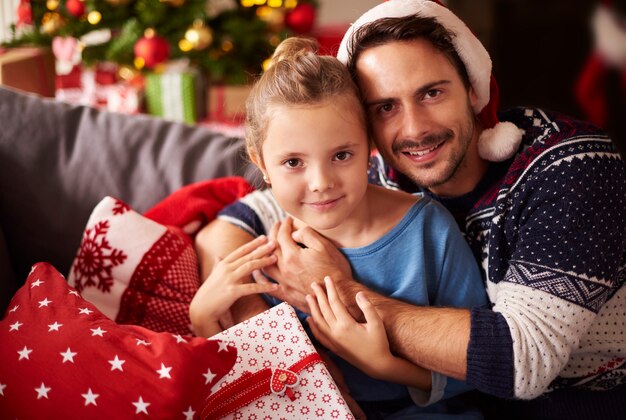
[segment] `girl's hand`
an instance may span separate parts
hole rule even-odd
[[[272,283],[259,284],[255,283],[244,283],[244,280],[250,276],[252,272],[276,263],[276,256],[272,255],[276,244],[263,235],[236,249],[224,258],[215,264],[211,273],[201,286],[195,295],[190,305],[190,318],[196,335],[208,337],[221,331],[218,321],[220,317],[226,313],[236,300],[244,296],[275,291],[278,286]]]
[[[315,298],[307,294],[306,300],[311,310],[312,317],[308,319],[312,332],[322,344],[341,357],[373,378],[393,382],[428,391],[432,388],[431,373],[427,370],[392,354],[382,320],[371,303],[361,291],[356,294],[356,301],[365,318],[365,323],[360,323],[351,316],[346,307],[340,299],[333,281],[328,276],[324,278],[326,289],[326,293],[318,283],[311,284],[315,294]]]
[[[360,323],[354,319],[340,299],[332,279],[328,276],[324,278],[326,289],[325,293],[321,285],[314,282],[311,286],[315,294],[315,298],[310,295],[306,297],[312,316],[308,321],[315,336],[322,344],[347,361],[370,375],[371,369],[377,364],[384,365],[394,358],[389,349],[389,345],[383,323],[373,306],[362,292],[357,293],[356,301],[365,318],[365,323]]]

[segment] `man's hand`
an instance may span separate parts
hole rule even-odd
[[[264,269],[265,273],[280,283],[279,289],[273,295],[304,311],[309,312],[305,296],[312,293],[310,286],[312,282],[322,282],[325,276],[331,276],[338,285],[342,283],[353,283],[351,269],[348,262],[335,245],[309,227],[294,231],[292,218],[288,217],[284,222],[275,224],[269,236],[276,241],[277,247],[275,254],[278,259],[276,265]],[[257,282],[263,282],[264,278],[257,273],[253,276]]]

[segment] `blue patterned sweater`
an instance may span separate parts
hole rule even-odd
[[[626,165],[605,135],[589,124],[537,109],[517,108],[500,114],[500,120],[510,121],[525,131],[523,142],[516,156],[509,161],[493,164],[474,191],[461,197],[446,199],[434,196],[453,213],[482,268],[492,309],[473,309],[471,313],[471,333],[468,351],[467,382],[483,391],[496,396],[527,399],[537,397],[547,390],[575,386],[598,390],[607,389],[626,382],[626,179]],[[416,187],[400,174],[396,173],[377,156],[370,174],[370,182],[416,192]]]

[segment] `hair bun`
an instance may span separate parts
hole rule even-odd
[[[293,61],[308,55],[313,55],[317,53],[318,47],[317,41],[311,38],[297,37],[290,37],[280,43],[275,50],[270,63],[270,67],[279,62],[285,60]]]

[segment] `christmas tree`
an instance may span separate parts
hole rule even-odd
[[[160,66],[171,60],[187,58],[191,64],[205,71],[211,81],[219,83],[240,84],[249,81],[250,76],[260,73],[264,62],[283,38],[295,34],[305,34],[313,28],[317,0],[60,0],[21,0],[17,13],[17,24],[13,26],[13,38],[3,46],[10,47],[25,45],[52,46],[55,39],[74,40],[81,64],[88,66],[98,62],[112,62],[129,71],[158,71]]]

